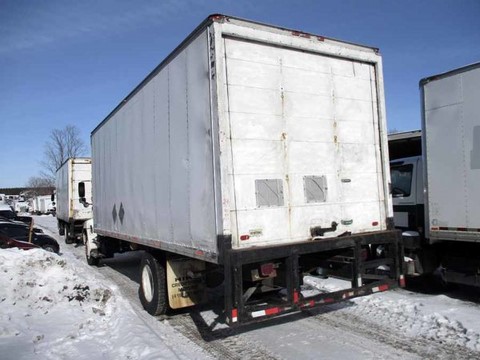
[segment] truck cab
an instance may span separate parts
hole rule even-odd
[[[421,130],[389,134],[388,141],[390,161],[391,183],[391,191],[393,199],[393,205],[395,226],[404,231],[416,231],[420,235],[424,233],[424,192],[423,169],[421,138]]]
[[[423,174],[423,166],[421,156],[415,156],[396,160],[390,162],[391,180],[391,186],[393,201],[394,215],[394,219],[396,227],[405,230],[414,230],[423,235],[424,223],[424,197]]]
[[[426,243],[425,234],[425,194],[421,140],[421,130],[410,131],[390,134],[388,138],[389,142],[391,185],[391,191],[393,200],[394,222],[396,228],[402,230],[404,251],[407,258],[413,260],[406,265],[409,275],[435,271],[436,263],[428,260],[435,259]]]

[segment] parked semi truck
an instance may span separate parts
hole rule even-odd
[[[51,200],[56,202],[56,215],[58,223],[59,234],[65,237],[65,242],[68,244],[81,241],[84,224],[85,221],[92,218],[91,177],[91,158],[77,158],[68,158],[59,168],[56,173],[56,191]],[[83,196],[79,197],[79,190],[82,190]]]
[[[414,275],[437,273],[446,282],[480,286],[480,280],[480,161],[480,62],[438,75],[426,78],[420,81],[420,86],[422,105],[422,130],[389,135],[394,213],[396,226],[404,231],[404,243],[406,255],[413,259],[409,274]]]
[[[376,49],[221,15],[212,15],[203,22],[92,131],[93,195],[94,217],[85,228],[86,257],[90,265],[121,251],[144,250],[139,295],[144,308],[153,315],[200,303],[206,299],[205,287],[223,285],[227,323],[231,325],[242,324],[390,289],[403,284],[401,234],[393,226],[381,56]],[[302,286],[304,274],[319,274],[345,278],[351,281],[351,287],[336,292],[307,295]]]

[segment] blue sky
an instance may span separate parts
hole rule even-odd
[[[480,0],[414,0],[390,1],[386,0],[286,1],[280,0],[250,1],[180,0],[134,1],[112,0],[94,1],[90,0],[76,1],[52,0],[46,1],[0,0],[0,127],[1,141],[0,166],[0,187],[23,187],[30,177],[39,175],[44,146],[52,129],[74,124],[78,126],[88,146],[90,132],[125,96],[210,13],[222,13],[380,48],[383,58],[388,124],[389,129],[408,130],[420,128],[420,118],[418,83],[421,78],[480,61]]]

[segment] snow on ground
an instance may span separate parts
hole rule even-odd
[[[352,314],[369,321],[399,332],[413,338],[422,337],[439,343],[463,346],[476,351],[480,351],[480,307],[476,304],[451,298],[444,295],[428,295],[410,292],[406,290],[399,289],[369,296],[357,298],[351,301],[353,306],[344,307],[337,311]],[[344,281],[330,278],[324,280],[312,277],[305,277],[305,283],[317,289],[324,291],[334,291],[349,287],[349,283]]]
[[[196,326],[188,312],[177,314],[164,321],[159,321],[140,309],[137,295],[138,283],[131,277],[117,273],[115,267],[123,267],[121,259],[112,259],[110,267],[90,268],[84,261],[82,247],[77,248],[60,241],[61,256],[38,250],[22,251],[14,249],[0,249],[0,359],[150,359],[168,358],[193,359],[212,357],[241,358],[299,358],[306,359],[327,358],[358,359],[475,358],[480,350],[480,306],[476,303],[460,300],[443,295],[428,295],[400,289],[358,298],[289,317],[275,319],[265,325],[252,326],[243,332],[227,331],[228,337],[218,336]],[[340,280],[305,277],[306,292],[332,291],[347,287],[349,283]],[[56,219],[50,216],[35,217],[35,223],[57,238]],[[208,324],[215,323],[219,313],[207,309],[198,313]],[[225,324],[221,322],[212,327],[225,329]],[[135,263],[128,265],[136,268]]]
[[[179,359],[208,358],[204,352],[166,324],[160,323],[148,315],[140,316],[129,303],[120,296],[117,287],[99,274],[91,272],[73,256],[61,256],[38,249],[26,251],[15,249],[0,249],[0,346],[2,359],[165,359]]]

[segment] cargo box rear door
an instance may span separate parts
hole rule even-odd
[[[312,227],[332,228],[332,223],[338,224],[336,229],[325,233],[325,237],[336,236],[345,232],[357,233],[385,228],[385,206],[383,202],[383,180],[379,141],[375,71],[372,65],[232,38],[225,38],[226,75],[233,170],[231,176],[234,189],[234,203],[231,208],[232,230],[234,247],[288,243],[310,239]]]
[[[92,203],[91,164],[91,159],[76,159],[72,161],[71,173],[72,178],[70,187],[71,191],[70,206],[73,219],[78,220],[90,219],[92,216],[92,206],[86,206],[80,201],[79,192],[79,183],[84,183],[85,195],[85,199],[87,203]]]

